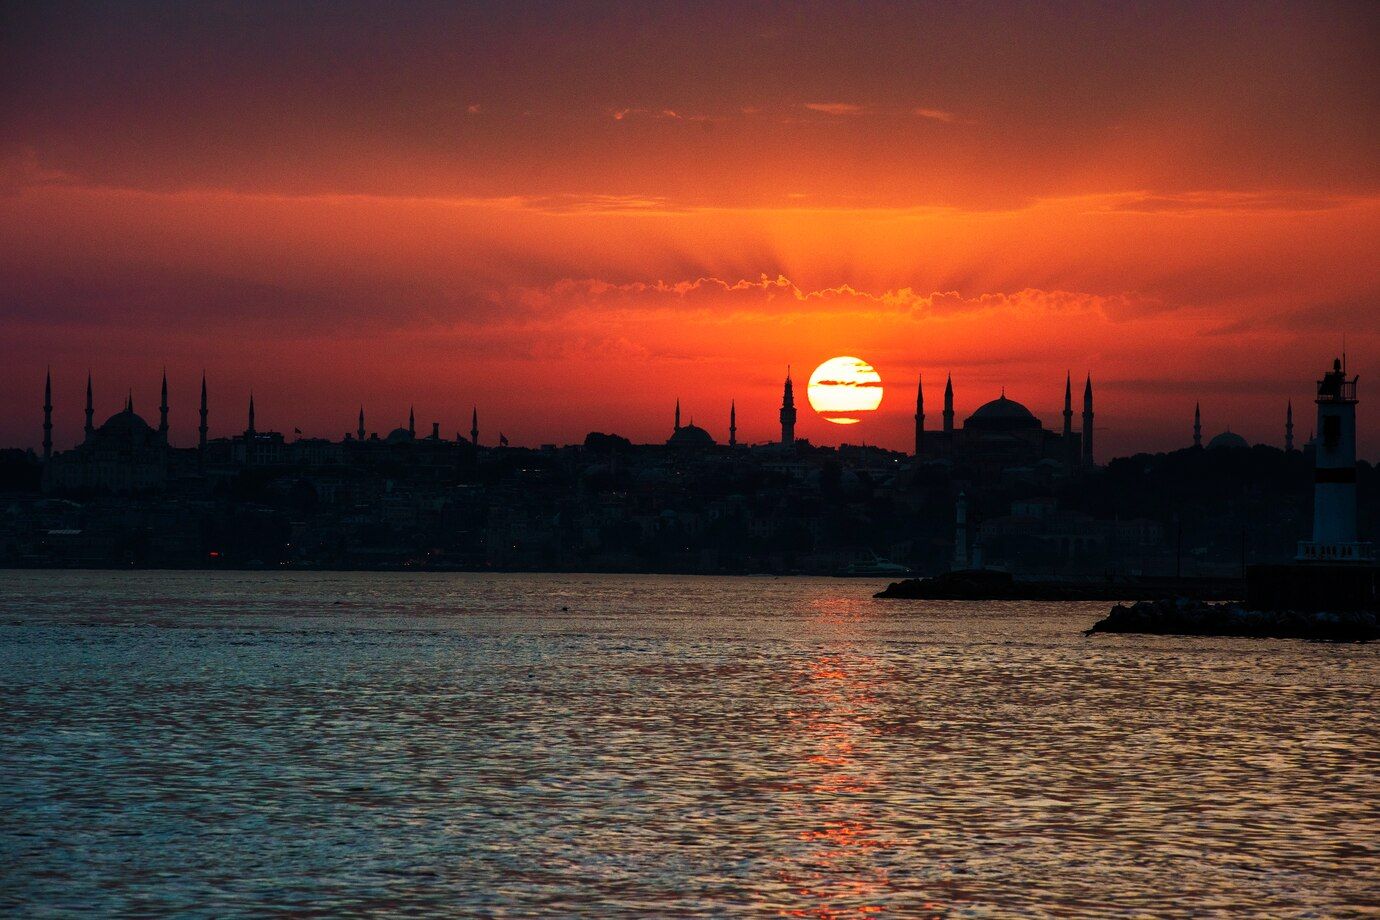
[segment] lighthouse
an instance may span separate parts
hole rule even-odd
[[[1314,508],[1313,539],[1299,544],[1298,560],[1309,562],[1374,562],[1373,544],[1357,542],[1356,480],[1356,431],[1357,377],[1348,378],[1344,360],[1335,359],[1331,370],[1317,384],[1317,434],[1315,443]]]

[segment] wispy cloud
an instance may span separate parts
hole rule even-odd
[[[677,281],[637,281],[616,283],[595,278],[567,278],[540,288],[518,288],[507,295],[525,308],[540,310],[626,310],[691,309],[719,315],[762,313],[801,313],[819,310],[908,315],[916,319],[1005,310],[1046,314],[1097,314],[1115,322],[1157,312],[1163,307],[1157,300],[1132,293],[1103,294],[1031,288],[1010,292],[996,292],[967,295],[954,291],[928,293],[907,287],[873,292],[845,284],[813,289],[802,288],[783,275],[762,275],[755,279],[727,280],[711,276]]]
[[[1262,211],[1301,212],[1330,210],[1365,200],[1354,196],[1343,196],[1307,191],[1256,191],[1203,190],[1177,193],[1136,192],[1115,196],[1107,204],[1107,210],[1147,213]]]
[[[834,102],[815,102],[803,104],[806,109],[834,116],[858,115],[864,111],[863,106],[854,103]]]

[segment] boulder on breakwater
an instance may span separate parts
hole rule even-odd
[[[1085,634],[1101,632],[1201,636],[1230,636],[1264,638],[1298,638],[1319,641],[1357,642],[1380,639],[1380,625],[1374,612],[1357,610],[1337,612],[1280,610],[1251,610],[1234,603],[1216,604],[1182,598],[1173,598],[1115,606],[1106,617],[1093,625]]]

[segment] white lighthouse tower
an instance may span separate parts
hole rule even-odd
[[[1336,359],[1332,368],[1317,384],[1317,433],[1315,445],[1315,480],[1313,540],[1299,543],[1298,560],[1310,562],[1374,562],[1374,551],[1372,543],[1360,543],[1357,539],[1356,480],[1356,377],[1348,378],[1343,359]]]

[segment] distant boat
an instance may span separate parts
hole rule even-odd
[[[842,571],[836,574],[840,577],[867,577],[890,576],[902,576],[910,574],[910,568],[878,556],[873,552],[870,560],[851,563]]]

